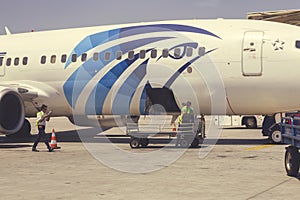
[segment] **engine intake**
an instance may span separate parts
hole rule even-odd
[[[20,130],[24,122],[25,114],[25,110],[23,101],[21,97],[17,92],[12,90],[8,88],[2,88],[2,91],[0,88],[0,132],[4,134],[11,134],[15,133]]]

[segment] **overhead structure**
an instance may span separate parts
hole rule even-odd
[[[278,22],[290,24],[300,26],[300,10],[281,10],[277,11],[272,11],[260,12],[256,12],[248,13],[247,15],[247,19],[261,20]]]

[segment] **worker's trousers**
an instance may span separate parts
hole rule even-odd
[[[39,125],[38,128],[38,136],[32,148],[34,150],[35,150],[39,142],[42,140],[42,142],[44,142],[49,150],[51,149],[51,148],[48,141],[49,141],[49,139],[46,134],[45,131],[45,126],[43,126]]]

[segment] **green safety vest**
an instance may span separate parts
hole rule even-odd
[[[181,115],[179,117],[179,123],[181,124],[182,123],[182,119],[184,114],[192,114],[190,115],[194,114],[193,110],[190,106],[189,108],[186,106],[184,106],[181,110]]]

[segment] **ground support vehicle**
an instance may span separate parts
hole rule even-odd
[[[162,123],[148,123],[144,124],[132,122],[126,122],[126,133],[130,138],[130,147],[133,148],[148,147],[150,140],[154,140],[159,137],[167,138],[169,139],[173,139],[173,144],[174,142],[176,147],[184,147],[182,148],[192,147],[194,148],[199,146],[202,142],[205,136],[204,130],[205,130],[204,126],[205,122],[202,117],[200,118],[196,118],[191,122],[184,122],[178,125],[161,122]]]
[[[282,143],[288,144],[291,146],[286,147],[285,157],[284,162],[287,175],[295,177],[298,175],[300,162],[300,155],[299,151],[300,145],[300,117],[291,115],[288,115],[288,117],[283,117],[281,120]]]

